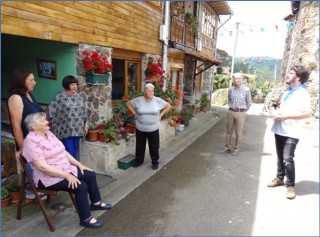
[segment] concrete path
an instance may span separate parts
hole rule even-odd
[[[319,236],[319,133],[318,124],[310,124],[305,126],[304,136],[298,146],[296,153],[296,187],[297,199],[289,200],[285,197],[286,187],[268,188],[266,184],[276,175],[276,161],[274,141],[274,137],[270,130],[273,121],[260,116],[261,106],[255,104],[248,113],[245,127],[244,140],[240,154],[236,156],[219,153],[224,144],[226,122],[224,118],[226,110],[220,110],[221,120],[168,163],[158,172],[143,183],[115,205],[114,209],[100,217],[106,224],[102,229],[83,229],[78,236],[96,236],[100,235],[117,236],[160,236],[290,236]],[[141,168],[133,170],[136,175],[150,171],[150,166],[146,164]],[[165,156],[162,152],[161,159]]]
[[[207,113],[199,113],[195,119],[191,121],[191,125],[184,133],[173,138],[166,146],[162,146],[160,150],[161,160],[158,171],[152,171],[150,159],[147,154],[144,165],[137,170],[130,168],[126,170],[116,169],[108,175],[117,180],[100,189],[103,199],[114,205],[125,197],[148,179],[155,174],[166,164],[176,157],[182,151],[191,144],[222,118],[220,115],[224,108],[218,108]],[[12,205],[8,208],[1,210],[2,236],[74,236],[84,228],[79,225],[79,218],[73,207],[67,209],[55,217],[53,221],[56,227],[55,232],[50,232],[40,209],[37,205],[30,205],[22,210],[22,220],[16,220],[16,206]],[[51,200],[49,206],[49,210],[55,210],[64,203],[71,204],[68,194],[59,191],[59,195]],[[92,213],[96,218],[102,215],[104,211],[97,211]]]
[[[78,217],[73,208],[69,208],[54,219],[56,231],[50,232],[40,210],[36,205],[23,209],[23,220],[16,220],[16,207],[2,210],[2,236],[65,236],[148,235],[205,235],[209,236],[220,235],[258,235],[295,236],[308,235],[319,236],[319,127],[317,123],[306,125],[304,137],[299,143],[296,154],[297,183],[296,187],[297,197],[294,201],[285,199],[285,187],[267,188],[266,183],[275,176],[276,161],[273,135],[270,131],[271,121],[259,115],[262,105],[253,105],[248,114],[245,127],[244,140],[240,154],[235,157],[220,153],[224,143],[226,120],[226,107],[213,107],[209,113],[200,113],[186,130],[160,149],[160,166],[158,171],[152,171],[149,156],[142,167],[123,170],[117,169],[111,174],[115,181],[101,189],[103,198],[113,204],[114,208],[106,213],[101,211],[93,212],[94,216],[103,219],[106,225],[100,229],[84,229],[78,225]],[[69,201],[68,196],[61,193],[56,199],[52,199],[52,205],[59,205],[59,202]]]

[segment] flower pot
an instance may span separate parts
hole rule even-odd
[[[127,125],[128,133],[130,133],[135,134],[136,130],[136,129],[135,125],[129,124]]]
[[[86,137],[87,137],[87,140],[92,142],[97,141],[98,141],[98,132],[100,131],[96,130],[89,130]]]
[[[209,105],[205,105],[201,106],[201,111],[206,112],[204,113],[208,112],[209,108]]]
[[[108,83],[109,77],[110,77],[110,73],[106,74],[102,74],[86,72],[86,80],[87,84],[97,85],[98,84],[104,84]]]
[[[1,208],[5,208],[10,206],[10,202],[11,196],[9,196],[9,197],[5,199],[1,199]]]
[[[101,142],[105,142],[105,138],[104,135],[102,131],[101,130],[98,134],[99,140]]]
[[[14,192],[10,192],[11,196],[11,198],[10,202],[13,203],[17,203],[19,201],[20,197],[20,191],[16,191]]]
[[[150,82],[158,82],[160,79],[161,78],[160,75],[146,75],[146,80],[148,80]]]

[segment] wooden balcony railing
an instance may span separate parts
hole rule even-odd
[[[173,15],[171,15],[170,30],[170,41],[175,43],[195,50],[196,48],[195,39],[195,35],[193,31],[192,30],[191,26],[185,23],[185,21]]]

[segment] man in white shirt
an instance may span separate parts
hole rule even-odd
[[[286,79],[286,82],[289,86],[288,91],[285,92],[282,97],[280,107],[278,113],[274,119],[274,123],[272,127],[272,131],[275,135],[275,141],[277,153],[277,172],[276,176],[268,185],[268,187],[272,187],[281,186],[285,184],[287,188],[287,193],[286,195],[288,199],[294,199],[296,195],[294,190],[295,182],[295,172],[294,153],[300,137],[303,124],[303,119],[308,118],[312,115],[312,112],[310,102],[310,96],[304,84],[309,79],[309,70],[302,66],[293,66],[290,70]],[[284,178],[286,175],[286,181],[284,184]]]

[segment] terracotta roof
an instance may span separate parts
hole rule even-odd
[[[194,56],[196,58],[201,60],[202,61],[209,61],[216,65],[219,65],[223,62],[219,60],[210,55],[200,52],[194,51],[185,51],[185,54],[192,56]]]
[[[219,49],[217,49],[217,54],[219,54],[224,57],[229,57],[229,55],[226,51]]]
[[[232,11],[227,2],[219,1],[206,1],[206,3],[207,3],[215,10],[218,15],[228,15],[232,14]]]

